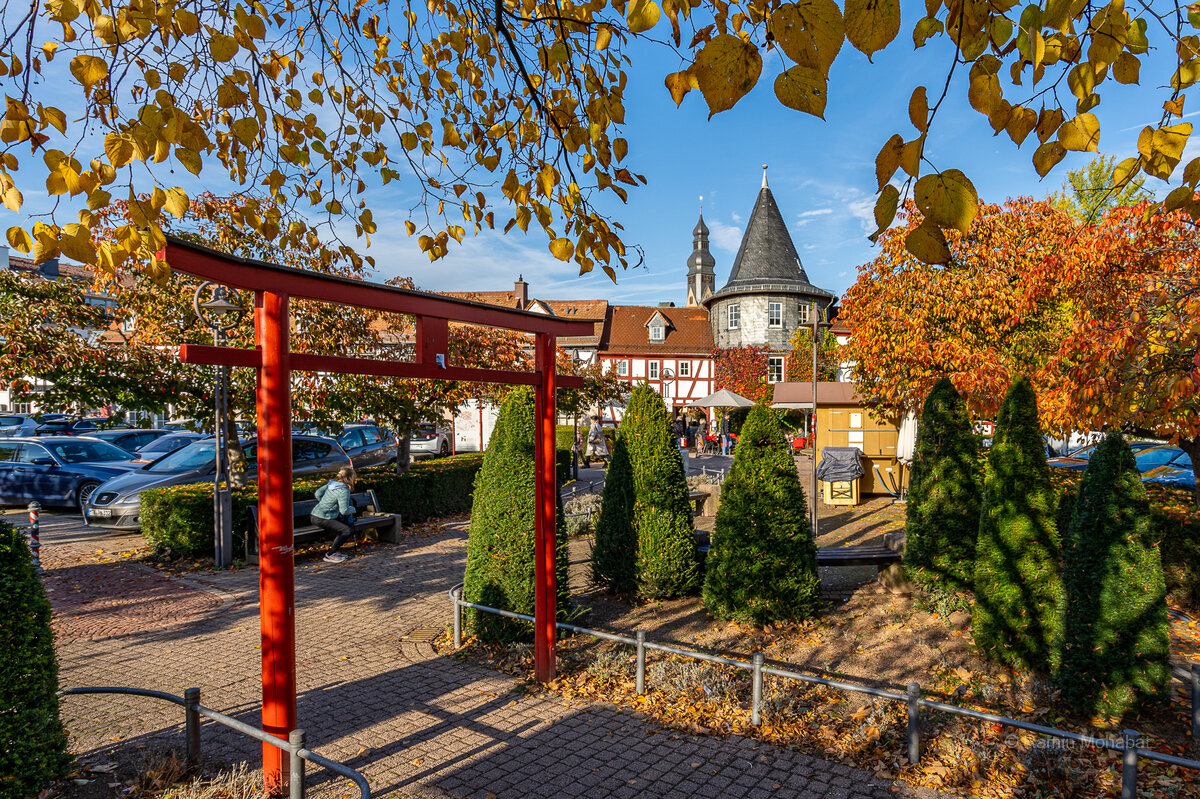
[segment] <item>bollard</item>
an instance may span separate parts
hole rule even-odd
[[[645,644],[645,631],[638,630],[636,633],[637,646],[636,655],[636,692],[640,695],[645,693],[645,657],[646,653]]]
[[[1191,666],[1191,718],[1192,740],[1193,748],[1200,748],[1200,664],[1194,663]]]
[[[920,761],[920,719],[919,710],[920,688],[919,684],[915,682],[910,682],[907,687],[908,737],[908,760],[912,765]]]
[[[30,533],[30,548],[32,556],[32,562],[35,570],[41,572],[40,553],[40,545],[39,522],[40,511],[42,506],[37,501],[29,502],[28,508]]]
[[[194,770],[199,766],[201,755],[200,730],[200,716],[198,710],[200,699],[200,689],[193,687],[185,690],[184,695],[186,747],[186,763],[189,771]]]
[[[295,729],[290,732],[288,737],[289,749],[289,799],[304,799],[305,793],[305,761],[298,755],[299,751],[305,748],[305,733],[303,729]]]
[[[462,647],[462,607],[460,603],[461,588],[455,588],[451,593],[453,608],[453,642],[456,650]]]
[[[1137,747],[1138,733],[1134,730],[1124,729],[1122,777],[1122,786],[1121,793],[1122,799],[1136,799],[1137,787],[1138,751]]]
[[[755,653],[752,658],[753,670],[752,693],[752,725],[757,726],[761,725],[761,703],[763,683],[763,677],[762,670],[764,659],[762,653]]]

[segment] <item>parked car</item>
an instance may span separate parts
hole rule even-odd
[[[105,417],[95,417],[80,419],[74,419],[70,417],[62,417],[53,419],[43,419],[33,435],[40,436],[71,436],[86,435],[105,428],[111,420]]]
[[[1095,451],[1098,444],[1093,444],[1077,450],[1066,456],[1048,459],[1048,466],[1082,471],[1086,469],[1090,458]],[[1161,446],[1158,442],[1140,441],[1128,442],[1136,457],[1142,451]]]
[[[215,468],[215,446],[213,437],[205,437],[167,454],[148,464],[108,481],[93,493],[84,507],[83,516],[86,525],[126,530],[140,529],[140,493],[146,489],[212,481]],[[312,436],[294,436],[292,440],[293,475],[297,477],[336,473],[342,467],[351,465],[350,459],[334,440]],[[247,460],[248,479],[256,479],[257,438],[242,443]]]
[[[419,423],[414,428],[411,435],[410,451],[411,457],[444,457],[450,455],[450,444],[448,434],[439,427],[431,423]]]
[[[34,436],[40,423],[33,416],[22,414],[0,414],[0,437],[25,436]]]
[[[394,439],[374,424],[352,424],[347,426],[337,438],[338,443],[350,458],[356,469],[373,466],[394,464],[397,459],[397,445]]]
[[[131,461],[132,454],[106,442],[79,437],[12,437],[0,439],[0,504],[10,505],[27,503],[34,500],[49,505],[82,507],[95,488],[111,478],[137,468]]]
[[[1135,453],[1135,459],[1139,472],[1144,474],[1161,467],[1171,467],[1191,470],[1192,464],[1190,456],[1180,448],[1172,446],[1156,446]]]
[[[1143,482],[1165,485],[1194,491],[1196,484],[1194,472],[1190,466],[1185,468],[1174,466],[1164,466],[1155,469],[1143,476]]]
[[[172,434],[167,430],[114,428],[116,429],[100,430],[86,433],[86,437],[106,441],[131,453],[137,453],[141,447],[157,439]]]
[[[176,432],[164,430],[165,435],[156,438],[141,446],[135,453],[134,463],[143,464],[152,462],[165,455],[202,438],[207,437],[198,433],[190,432]]]

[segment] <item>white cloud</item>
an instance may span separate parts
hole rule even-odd
[[[849,201],[845,207],[851,217],[859,220],[864,233],[868,234],[873,233],[876,228],[874,213],[875,199],[871,197],[860,196]]]
[[[739,224],[743,221],[741,215],[734,211],[731,215],[732,220],[735,224]]]
[[[822,216],[831,214],[834,210],[831,208],[822,208],[800,212],[797,216],[798,218],[803,219],[810,217]]]
[[[740,245],[743,232],[739,226],[726,224],[719,220],[715,219],[708,222],[711,240],[716,247],[731,252],[736,252]],[[741,220],[734,214],[734,222]]]

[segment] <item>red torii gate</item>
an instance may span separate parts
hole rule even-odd
[[[555,447],[555,386],[582,387],[581,378],[555,375],[555,345],[557,336],[591,335],[592,322],[573,321],[240,258],[169,236],[166,248],[158,254],[175,271],[254,293],[255,349],[184,344],[179,358],[186,363],[257,368],[256,394],[258,439],[260,612],[263,692],[262,729],[285,740],[297,726],[296,697],[290,376],[292,371],[314,371],[410,378],[533,385],[537,436],[535,447],[536,507],[535,674],[540,681],[551,681],[555,673],[556,613],[555,534],[556,512]],[[290,352],[289,298],[295,297],[416,316],[416,361],[404,362]],[[535,333],[535,371],[524,372],[452,366],[446,362],[450,321]],[[287,771],[282,750],[263,744],[264,776],[268,789],[282,790]]]

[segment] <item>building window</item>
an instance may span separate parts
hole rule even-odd
[[[727,311],[728,329],[737,329],[739,326],[739,307],[737,304],[733,304],[727,307]]]
[[[617,362],[617,374],[620,376],[628,376],[629,372],[629,364],[628,360],[621,360]]]
[[[783,322],[783,307],[781,302],[768,302],[768,328],[782,328]]]
[[[665,328],[661,325],[654,325],[650,327],[650,342],[662,342],[665,337]]]
[[[798,306],[798,317],[800,325],[806,325],[810,323],[810,315],[811,307],[809,303],[801,302]]]
[[[778,383],[783,381],[784,371],[784,357],[769,357],[768,361],[767,378],[769,383]]]
[[[659,379],[659,367],[660,365],[658,361],[648,361],[648,379]]]
[[[686,361],[682,361],[678,363],[678,377],[690,377],[690,362]]]

